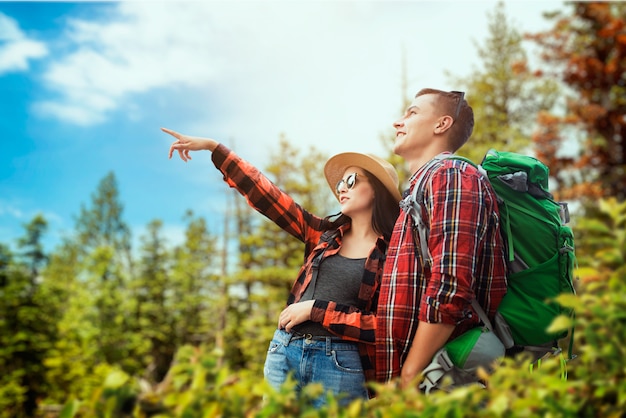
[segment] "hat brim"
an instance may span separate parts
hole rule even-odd
[[[366,170],[377,178],[386,188],[396,201],[400,202],[401,196],[398,187],[398,176],[393,166],[388,162],[375,156],[352,152],[346,152],[331,157],[327,162],[324,168],[324,173],[330,187],[338,200],[339,198],[335,192],[335,186],[342,178],[346,169],[352,166],[361,168]]]

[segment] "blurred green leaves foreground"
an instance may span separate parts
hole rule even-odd
[[[528,359],[523,357],[505,359],[492,375],[486,376],[487,390],[472,386],[439,392],[426,396],[416,391],[403,391],[393,386],[376,386],[377,396],[370,401],[353,403],[349,408],[339,408],[335,399],[329,398],[329,405],[320,411],[307,408],[307,401],[317,396],[322,389],[315,385],[307,387],[304,396],[297,400],[289,382],[279,393],[271,392],[257,374],[244,371],[234,372],[227,367],[217,365],[222,354],[205,346],[181,348],[177,353],[175,363],[161,383],[151,386],[140,378],[130,376],[118,370],[112,370],[102,385],[86,400],[68,402],[61,416],[66,417],[213,417],[217,416],[232,417],[419,417],[530,417],[541,416],[564,417],[623,417],[626,410],[626,317],[625,242],[626,204],[612,200],[600,201],[598,217],[581,220],[577,228],[581,235],[579,279],[577,296],[559,297],[558,302],[576,310],[574,339],[576,358],[567,362],[567,379],[562,378],[563,357],[556,356],[543,360],[540,367],[529,368]],[[552,326],[567,328],[571,323],[565,322]]]

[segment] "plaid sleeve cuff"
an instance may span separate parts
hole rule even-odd
[[[457,325],[471,318],[472,314],[471,306],[469,302],[459,297],[456,297],[451,301],[447,303],[443,303],[432,297],[426,297],[425,303],[420,310],[419,316],[419,320],[430,323],[441,323],[453,325]]]
[[[310,319],[311,321],[323,324],[326,311],[328,309],[329,303],[328,301],[318,300],[316,299],[313,306],[311,310],[311,315]]]

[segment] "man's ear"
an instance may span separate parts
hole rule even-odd
[[[450,129],[454,122],[454,120],[451,116],[447,115],[444,115],[438,119],[435,127],[435,131],[433,131],[437,134],[443,134],[448,130]]]

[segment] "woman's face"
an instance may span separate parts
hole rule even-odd
[[[342,180],[338,186],[337,191],[342,213],[348,216],[353,217],[360,212],[371,214],[375,197],[374,188],[366,176],[364,170],[357,167],[348,167],[343,174]]]

